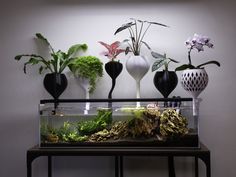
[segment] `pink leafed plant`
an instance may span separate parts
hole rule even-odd
[[[113,42],[115,43],[110,44],[110,45],[101,41],[99,41],[100,44],[104,46],[107,50],[108,51],[103,51],[101,54],[107,57],[112,61],[114,61],[118,55],[124,52],[126,52],[126,50],[122,49],[119,48],[121,43],[118,41]]]

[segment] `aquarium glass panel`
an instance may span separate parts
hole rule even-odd
[[[52,100],[42,100],[39,109],[40,116],[39,141],[40,147],[62,147],[99,146],[143,146],[162,147],[195,148],[199,147],[198,132],[198,116],[193,116],[193,112],[192,99],[188,98],[182,98],[180,99],[119,99],[109,100],[105,99],[89,100],[64,100],[55,102]]]

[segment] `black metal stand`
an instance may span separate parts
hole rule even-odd
[[[44,156],[48,157],[48,177],[52,177],[52,157],[55,156],[113,156],[115,159],[115,177],[123,177],[123,157],[126,156],[164,156],[168,157],[168,167],[169,177],[175,177],[174,157],[195,157],[195,177],[199,177],[198,168],[198,159],[201,159],[205,163],[206,169],[206,177],[211,177],[210,155],[210,151],[208,149],[205,145],[201,144],[200,148],[165,148],[138,146],[126,146],[118,147],[106,146],[102,147],[90,146],[86,146],[75,148],[39,148],[39,146],[34,146],[36,147],[30,148],[27,152],[27,177],[32,177],[32,163],[37,157]]]

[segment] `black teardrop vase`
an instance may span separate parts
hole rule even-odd
[[[153,80],[154,84],[157,89],[164,97],[165,98],[167,98],[171,92],[175,89],[178,83],[178,78],[175,72],[173,71],[169,71],[163,70],[165,71],[157,71],[155,75]]]
[[[57,100],[62,93],[63,93],[67,86],[68,82],[66,77],[65,74],[53,73],[48,73],[50,74],[46,74],[43,82],[45,88],[54,99]]]
[[[116,79],[122,71],[123,70],[123,66],[122,63],[111,61],[105,64],[105,69],[108,74],[112,79],[112,86],[110,91],[108,95],[108,98],[111,99],[112,97],[112,93],[114,89],[116,83]]]

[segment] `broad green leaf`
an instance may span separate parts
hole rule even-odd
[[[175,63],[179,63],[180,62],[171,58],[168,58],[169,60]]]
[[[145,42],[144,41],[140,41],[150,50],[151,50],[150,46]]]
[[[42,72],[44,68],[43,66],[40,66],[39,70],[39,74],[42,74]]]
[[[149,22],[147,23],[158,25],[165,27],[170,27],[168,26],[167,25],[155,22]]]
[[[16,57],[15,55],[15,60],[19,61],[22,57],[24,55],[17,55]]]
[[[122,43],[129,42],[129,39],[126,39],[122,41],[124,42]]]
[[[219,67],[220,67],[220,63],[216,61],[212,60],[214,61],[209,61],[200,65],[199,65],[195,68],[201,68],[203,66],[210,64],[214,64],[218,66]]]
[[[120,32],[136,24],[132,22],[128,22],[130,23],[127,23],[118,28],[114,34],[115,35]]]
[[[153,65],[152,66],[152,72],[157,70],[162,66],[165,64],[166,60],[167,59],[163,58],[162,59],[155,61]]]
[[[185,65],[182,65],[176,68],[175,71],[181,71],[187,69],[192,69],[196,68],[192,65],[188,64],[183,64]]]
[[[68,57],[69,57],[74,54],[75,54],[80,50],[84,51],[84,53],[87,49],[89,47],[85,44],[78,44],[71,46],[68,51],[67,53]]]
[[[45,42],[46,44],[50,46],[50,44],[48,40],[40,33],[36,33],[36,37],[41,40]]]
[[[155,58],[164,58],[164,55],[160,54],[156,52],[153,52],[152,50],[151,55]]]
[[[63,73],[62,72],[66,67],[67,66],[71,64],[72,62],[73,64],[73,59],[69,59],[71,60],[66,60],[61,64],[60,68],[59,73]]]
[[[130,51],[130,47],[126,47],[125,54],[126,56]]]
[[[34,65],[39,63],[41,61],[35,58],[30,58],[28,62],[30,64]]]

